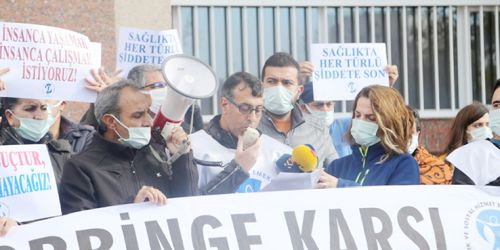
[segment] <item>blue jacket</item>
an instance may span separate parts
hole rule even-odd
[[[381,143],[370,146],[365,154],[361,153],[361,148],[357,146],[351,146],[353,153],[350,155],[333,161],[326,169],[327,173],[340,179],[339,180],[337,187],[358,186],[387,185],[416,185],[420,184],[420,179],[418,163],[411,155],[407,154],[393,156],[382,163],[377,163],[386,152]]]

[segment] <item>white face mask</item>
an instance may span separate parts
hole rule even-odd
[[[150,109],[152,112],[156,114],[159,111],[161,106],[165,101],[168,89],[165,87],[163,88],[157,88],[146,92],[151,96],[152,100],[152,103]]]
[[[126,146],[138,149],[142,148],[148,144],[149,144],[151,137],[151,127],[135,127],[129,128],[118,119],[115,116],[111,115],[121,126],[127,129],[129,134],[129,138],[123,138],[115,129],[115,133],[120,137],[119,141]]]
[[[489,126],[496,136],[500,136],[500,109],[495,109],[497,110],[491,110],[489,113],[490,122],[489,120]]]
[[[413,154],[417,148],[419,144],[419,138],[418,134],[414,134],[414,136],[413,134],[410,142],[408,146],[408,152],[409,154]]]
[[[360,119],[353,119],[352,121],[351,134],[353,137],[356,143],[363,146],[368,147],[380,142],[380,138],[377,136],[377,132],[379,128],[377,123],[364,121]]]
[[[61,111],[59,109],[55,116],[52,114],[54,109],[59,107],[62,103],[64,101],[59,101],[58,103],[53,105],[49,104],[47,105],[48,119],[51,124],[53,124],[57,118],[61,115]]]
[[[18,135],[27,140],[34,142],[38,142],[48,133],[49,129],[53,123],[53,121],[46,119],[40,120],[29,118],[22,118],[17,116],[10,110],[5,110],[11,113],[15,118],[19,120],[20,124],[20,128],[14,128],[14,129]]]
[[[481,140],[489,139],[493,138],[492,130],[488,127],[482,127],[480,128],[476,128],[472,130],[471,129],[470,135],[471,139],[468,141],[471,142]]]
[[[324,124],[326,127],[330,127],[334,120],[334,112],[332,111],[317,111],[312,109],[309,105],[305,104],[306,109],[311,113],[311,115],[324,122]]]
[[[274,114],[279,115],[283,115],[292,110],[293,109],[292,98],[294,97],[295,93],[281,86],[275,86],[273,87],[265,88],[263,92],[264,106],[266,110]]]

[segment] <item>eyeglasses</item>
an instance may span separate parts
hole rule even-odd
[[[149,84],[148,84],[140,88],[142,90],[148,91],[151,90],[159,88],[163,88],[166,87],[166,83],[164,82],[154,82]]]
[[[263,111],[264,107],[261,105],[255,107],[249,104],[244,103],[240,104],[238,104],[232,99],[226,96],[224,96],[224,98],[237,107],[240,113],[246,115],[250,114],[253,111],[255,111],[255,115],[261,115]]]

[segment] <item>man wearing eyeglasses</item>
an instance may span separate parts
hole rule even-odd
[[[299,99],[299,105],[305,121],[305,124],[299,127],[295,133],[294,140],[297,141],[307,141],[311,138],[323,137],[325,135],[329,135],[329,128],[334,119],[334,101],[314,101],[313,94],[312,82],[309,82],[304,85],[304,90]],[[337,153],[333,146],[332,138],[329,136],[325,136],[322,140],[310,141],[310,144],[315,148],[319,158],[319,162],[326,166],[332,161],[337,158]]]
[[[240,72],[232,75],[222,85],[220,105],[222,114],[214,117],[209,123],[206,131],[201,130],[190,136],[193,152],[195,158],[209,163],[220,162],[220,166],[209,166],[205,163],[198,163],[199,181],[199,187],[204,194],[214,194],[258,191],[272,179],[278,173],[275,166],[275,162],[282,154],[291,152],[291,148],[263,134],[253,145],[244,148],[242,135],[247,128],[256,128],[264,111],[262,92],[262,84],[258,78],[246,72]]]

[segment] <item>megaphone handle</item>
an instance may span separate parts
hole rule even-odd
[[[166,141],[172,130],[176,125],[178,126],[183,122],[181,121],[173,121],[167,118],[162,112],[157,112],[155,118],[153,121],[153,129],[157,129],[162,132],[160,133],[163,138]]]
[[[170,135],[172,131],[175,127],[179,127],[179,125],[178,124],[166,123],[165,124],[161,132],[161,134],[165,141],[167,141],[167,140]]]

